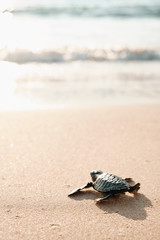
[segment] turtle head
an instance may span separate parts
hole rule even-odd
[[[95,171],[91,171],[90,174],[93,181],[93,182],[96,181],[97,177],[103,173],[102,171],[98,170],[93,170]]]

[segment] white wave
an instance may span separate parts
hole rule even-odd
[[[109,61],[147,61],[160,60],[160,49],[136,49],[123,48],[117,49],[111,49],[99,48],[94,49],[82,48],[84,49],[77,48],[73,49],[67,48],[60,48],[62,49],[52,50],[45,50],[38,52],[33,52],[28,50],[18,49],[14,50],[16,51],[11,51],[4,49],[0,51],[0,60],[11,62],[15,62],[20,64],[33,62],[42,63],[64,62],[81,61],[94,61],[98,62]]]
[[[10,11],[14,14],[27,14],[31,15],[50,16],[61,16],[68,15],[66,16],[91,17],[120,17],[124,18],[141,17],[139,18],[148,17],[160,17],[160,5],[159,0],[151,0],[153,1],[143,0],[139,1],[135,0],[134,1],[124,0],[113,1],[107,0],[90,0],[86,1],[86,0],[77,1],[73,0],[65,0],[61,1],[57,0],[51,1],[40,1],[35,0],[29,1],[24,1],[24,4],[20,0],[18,5],[18,1],[14,8]]]

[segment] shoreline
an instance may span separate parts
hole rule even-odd
[[[160,195],[159,186],[160,178],[159,174],[160,168],[159,158],[160,154],[160,105],[124,105],[122,106],[113,106],[71,109],[44,110],[0,112],[1,149],[0,154],[1,173],[0,182],[1,190],[0,199],[1,205],[0,212],[2,217],[0,221],[0,238],[8,240],[15,239],[31,240],[46,239],[97,239],[137,239],[137,235],[141,239],[159,239],[160,229],[159,219],[160,209],[159,199]],[[112,199],[98,205],[94,200],[102,195],[90,189],[82,192],[71,198],[67,196],[69,192],[91,180],[89,172],[94,169],[99,169],[124,177],[132,177],[135,181],[141,183],[141,188],[138,194],[134,196],[128,193]]]
[[[2,108],[0,110],[0,116],[2,113],[2,115],[6,113],[31,113],[35,112],[40,113],[62,111],[78,111],[80,110],[85,111],[90,110],[94,111],[99,110],[109,109],[111,108],[116,109],[123,108],[121,109],[138,108],[149,108],[153,107],[158,108],[160,107],[160,103],[158,102],[136,102],[127,102],[127,103],[122,101],[118,102],[116,102],[114,103],[113,101],[108,103],[98,102],[97,104],[95,103],[87,103],[86,105],[83,103],[77,102],[74,104],[55,104],[55,106],[48,107],[44,106],[45,107],[40,107],[36,106],[31,108],[30,106],[25,108],[24,106],[20,108]]]

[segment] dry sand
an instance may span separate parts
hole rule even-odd
[[[22,240],[86,239],[98,240],[105,239],[160,239],[160,105],[148,106],[133,106],[109,107],[96,109],[60,110],[48,111],[16,112],[0,113],[0,164],[1,168],[0,175],[0,240],[24,239]],[[99,169],[125,177],[132,177],[135,181],[141,183],[141,188],[138,194],[134,196],[128,193],[112,199],[97,205],[94,200],[102,195],[91,189],[78,194],[70,198],[66,195],[72,190],[90,181],[89,172],[94,169]]]

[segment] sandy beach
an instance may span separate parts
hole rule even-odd
[[[100,108],[48,110],[44,111],[4,112],[0,113],[0,164],[1,168],[0,183],[0,240],[46,240],[67,239],[71,240],[88,239],[96,240],[109,239],[138,239],[160,239],[160,190],[159,186],[160,180],[160,105],[130,106],[109,106]],[[91,189],[82,192],[72,197],[67,196],[73,189],[91,181],[89,172],[94,169],[98,169],[124,177],[131,177],[142,184],[138,194],[134,195],[127,193],[99,204],[95,204],[95,199],[101,197],[101,194]]]

